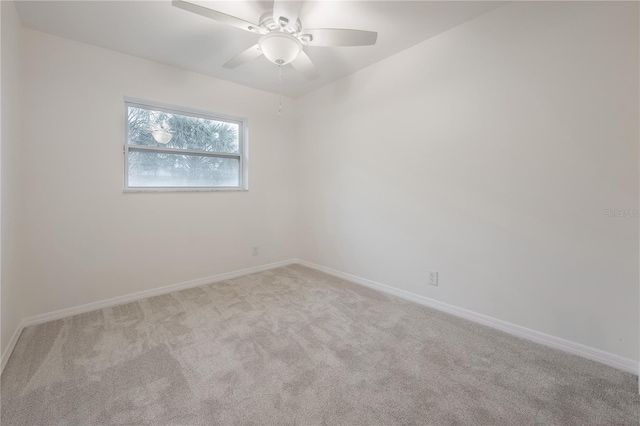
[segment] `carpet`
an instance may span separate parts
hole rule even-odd
[[[66,318],[25,328],[2,375],[2,425],[466,425],[638,425],[640,404],[635,376],[579,357],[560,352],[511,335],[297,265],[285,267]]]

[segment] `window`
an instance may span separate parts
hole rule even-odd
[[[233,190],[246,189],[245,133],[247,120],[132,101],[125,101],[126,112],[125,177],[125,190]]]

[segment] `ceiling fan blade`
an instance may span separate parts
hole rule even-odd
[[[259,49],[259,45],[257,44],[247,49],[228,61],[222,66],[225,68],[235,68],[248,62],[262,55],[262,51]]]
[[[303,44],[311,46],[326,46],[330,47],[339,46],[356,46],[375,45],[377,38],[377,32],[348,29],[304,29],[299,37]],[[309,41],[307,36],[312,36]]]
[[[292,0],[274,0],[273,11],[273,18],[276,23],[292,28],[294,27],[298,19],[299,13],[301,7],[302,1]]]
[[[319,77],[318,71],[312,61],[304,51],[301,51],[295,59],[291,63],[294,69],[295,69],[302,74],[309,80],[313,80]]]
[[[172,5],[179,8],[202,16],[252,32],[260,34],[264,33],[264,30],[258,25],[230,15],[211,9],[183,0],[173,0]]]

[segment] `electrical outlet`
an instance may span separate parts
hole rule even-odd
[[[434,286],[438,286],[438,272],[436,271],[429,271],[428,282],[429,284]]]
[[[259,246],[253,246],[252,251],[252,256],[258,256],[260,254],[259,250]]]

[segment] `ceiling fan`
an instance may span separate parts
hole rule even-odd
[[[358,46],[375,45],[377,38],[377,32],[348,29],[323,28],[319,29],[303,29],[299,14],[302,1],[282,0],[274,0],[273,10],[262,15],[259,24],[254,24],[245,20],[184,0],[173,0],[172,4],[179,8],[256,34],[261,36],[257,44],[242,52],[224,64],[224,68],[235,68],[263,55],[270,61],[280,66],[289,63],[309,80],[316,79],[319,75],[315,66],[309,57],[303,50],[304,46],[324,46],[328,47],[347,46]]]

